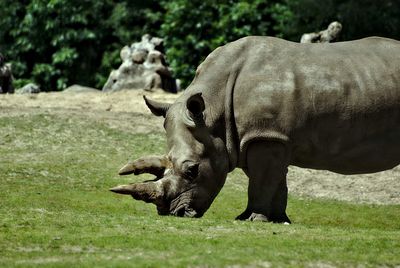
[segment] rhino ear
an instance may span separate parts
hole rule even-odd
[[[153,114],[157,116],[161,116],[165,117],[167,112],[171,105],[171,104],[154,101],[149,99],[145,96],[143,96],[144,99],[146,104]]]
[[[190,113],[190,115],[196,118],[201,117],[205,109],[205,105],[204,100],[202,96],[202,93],[198,93],[193,95],[187,100],[187,105],[186,103],[187,108]]]

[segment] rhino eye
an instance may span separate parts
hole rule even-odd
[[[199,164],[197,163],[186,163],[188,164],[184,165],[184,175],[189,178],[192,179],[196,178],[198,176],[198,172]]]

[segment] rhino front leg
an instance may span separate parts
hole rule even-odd
[[[288,169],[289,157],[286,147],[282,144],[277,142],[260,142],[250,144],[247,151],[247,166],[244,170],[249,178],[248,197],[248,204],[246,210],[235,219],[242,220],[254,220],[282,223],[291,223],[286,214],[287,196],[287,191],[286,177]]]

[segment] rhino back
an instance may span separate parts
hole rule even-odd
[[[236,51],[236,64],[239,68],[234,87],[232,104],[240,151],[239,166],[246,166],[245,152],[248,144],[256,139],[273,139],[286,143],[292,151],[292,164],[304,167],[327,169],[346,174],[372,172],[386,169],[397,165],[400,159],[400,113],[400,45],[398,41],[380,38],[370,38],[354,41],[322,45],[318,44],[298,44],[274,38],[250,37],[238,41],[232,47],[243,47]]]

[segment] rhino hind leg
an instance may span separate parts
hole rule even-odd
[[[244,170],[249,178],[248,197],[248,204],[246,210],[235,219],[239,220],[266,221],[280,223],[291,223],[286,213],[287,197],[287,190],[286,179],[288,163],[288,154],[284,145],[278,142],[257,141],[248,146],[247,155],[247,166]]]

